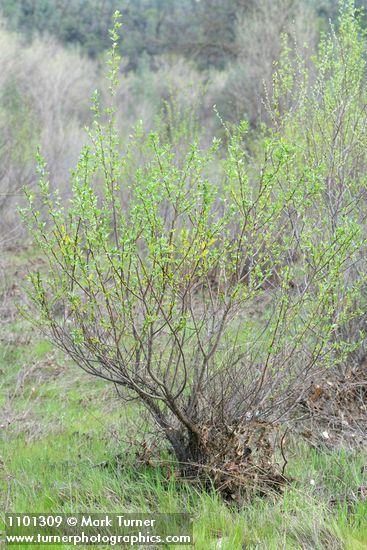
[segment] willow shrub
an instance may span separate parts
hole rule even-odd
[[[39,189],[44,205],[37,209],[32,192],[27,191],[29,206],[21,212],[33,237],[47,261],[47,269],[30,275],[28,318],[87,372],[113,383],[122,398],[137,400],[150,414],[152,421],[168,442],[185,472],[204,474],[230,496],[251,486],[253,481],[278,482],[272,461],[272,429],[290,416],[315,377],[326,368],[341,363],[361,339],[340,339],[341,329],[362,313],[357,306],[365,280],[359,268],[365,245],[364,208],[358,208],[365,193],[364,180],[352,168],[360,157],[348,155],[349,140],[337,145],[339,153],[330,161],[328,140],[337,132],[340,119],[335,111],[343,100],[353,114],[344,119],[359,146],[366,125],[359,116],[362,106],[343,81],[350,78],[352,89],[364,76],[364,43],[350,5],[342,15],[340,33],[323,39],[314,84],[298,85],[298,109],[279,110],[276,105],[287,104],[294,64],[285,50],[275,78],[274,129],[268,129],[252,155],[245,149],[248,128],[246,122],[227,132],[226,146],[215,140],[210,150],[202,150],[197,141],[184,144],[181,150],[155,133],[146,136],[140,124],[123,153],[113,107],[102,110],[96,94],[93,102],[94,122],[71,179],[72,200],[64,206],[50,190],[45,161],[39,156]],[[118,21],[116,17],[110,60],[110,92],[114,95],[119,60],[117,52]],[[319,131],[311,148],[306,132],[314,132]]]
[[[310,64],[291,49],[285,37],[283,52],[274,77],[274,94],[272,104],[269,108],[275,131],[288,142],[296,144],[298,161],[302,171],[304,166],[318,169],[323,186],[324,206],[313,213],[321,220],[315,222],[318,227],[322,223],[331,239],[347,219],[353,220],[360,225],[365,235],[367,208],[366,193],[367,143],[366,31],[360,21],[364,14],[354,8],[354,1],[340,1],[340,12],[335,28],[331,27],[330,34],[322,37],[317,54]],[[366,324],[366,313],[343,325],[338,332],[338,337],[357,341],[362,330],[362,337]],[[367,266],[363,258],[365,250],[362,246],[358,262],[344,274],[346,288],[358,280],[362,282]],[[356,298],[355,309],[361,308],[366,311],[366,290]],[[359,360],[365,352],[365,344],[355,356]]]

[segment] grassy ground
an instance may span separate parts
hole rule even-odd
[[[366,484],[366,453],[349,449],[342,452],[318,451],[298,442],[288,454],[288,474],[296,480],[280,497],[260,498],[239,508],[229,508],[214,494],[203,493],[193,486],[186,486],[167,471],[154,466],[137,467],[130,451],[129,436],[133,437],[136,417],[134,406],[123,407],[109,386],[85,375],[63,357],[55,353],[50,344],[29,330],[22,321],[13,317],[1,325],[0,352],[0,401],[1,509],[10,512],[141,512],[145,511],[176,512],[188,511],[194,518],[195,550],[225,549],[230,550],[245,549],[338,549],[355,550],[367,548],[367,499],[362,499]],[[18,270],[23,267],[21,259],[15,264]]]

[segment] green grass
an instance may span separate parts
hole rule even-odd
[[[155,512],[189,512],[194,518],[195,550],[288,549],[338,549],[355,550],[367,548],[367,501],[360,498],[358,489],[366,485],[366,453],[348,448],[331,452],[312,449],[302,442],[295,442],[288,452],[288,475],[296,480],[281,495],[255,499],[238,508],[226,506],[218,496],[181,482],[166,469],[153,466],[138,467],[134,462],[134,455],[130,440],[134,440],[137,412],[133,405],[123,406],[116,396],[113,389],[101,381],[88,376],[54,351],[50,344],[33,333],[28,338],[27,328],[19,321],[4,328],[0,346],[1,462],[0,509],[10,512]]]

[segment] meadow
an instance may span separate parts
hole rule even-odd
[[[4,253],[2,266],[12,284],[12,297],[6,316],[9,320],[2,322],[0,354],[1,384],[1,509],[10,512],[58,513],[97,512],[188,512],[193,518],[195,548],[202,550],[216,549],[237,550],[247,549],[292,550],[361,550],[367,547],[366,451],[362,448],[355,448],[348,441],[334,449],[312,448],[302,438],[291,440],[287,450],[287,475],[294,480],[280,494],[270,494],[239,505],[228,506],[215,491],[209,492],[178,478],[175,466],[168,457],[153,453],[149,462],[144,455],[143,438],[136,435],[137,412],[135,406],[123,407],[113,388],[106,383],[85,374],[46,340],[42,339],[17,313],[12,302],[20,299],[22,280],[19,276],[39,263],[39,255],[30,248],[16,251],[12,248]],[[141,431],[149,436],[148,427]]]

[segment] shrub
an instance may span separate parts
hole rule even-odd
[[[323,184],[324,208],[318,213],[332,239],[346,219],[353,219],[365,233],[366,224],[366,195],[367,145],[366,120],[367,97],[366,86],[366,33],[362,24],[362,13],[354,8],[354,1],[340,2],[341,10],[335,26],[321,40],[317,55],[312,58],[313,64],[308,64],[307,60],[291,51],[285,39],[283,53],[275,73],[273,104],[270,108],[272,123],[276,132],[289,142],[297,145],[299,166],[317,167]],[[366,314],[362,314],[341,327],[337,337],[356,341],[365,331]],[[365,248],[361,247],[357,263],[345,275],[345,287],[352,285],[358,280],[362,288],[367,265],[364,260]],[[357,300],[354,308],[365,311],[365,288]],[[359,350],[359,355],[365,351],[364,346]]]
[[[326,177],[325,162],[310,158],[305,139],[296,140],[296,128],[302,133],[301,115],[308,116],[306,109],[283,112],[273,107],[273,115],[280,123],[264,133],[250,154],[245,146],[248,127],[244,122],[234,128],[226,127],[227,143],[224,154],[217,139],[208,150],[201,150],[196,141],[185,145],[184,154],[152,132],[147,137],[139,124],[125,152],[121,151],[114,107],[101,110],[97,94],[93,101],[94,122],[72,177],[72,199],[66,208],[50,189],[45,161],[39,156],[39,188],[45,209],[37,210],[32,192],[27,190],[29,206],[21,212],[36,242],[47,260],[47,270],[30,275],[29,295],[33,304],[27,317],[41,329],[85,371],[114,384],[120,396],[143,404],[174,452],[185,474],[199,474],[209,479],[228,496],[244,492],[258,480],[274,486],[282,481],[272,462],[273,437],[280,421],[289,417],[319,371],[342,362],[357,342],[339,339],[340,329],[361,313],[355,305],[365,278],[356,269],[365,245],[365,232],[357,205],[364,184],[348,172],[338,188],[344,199],[338,202],[337,216],[330,202],[330,182]],[[332,82],[351,59],[340,55],[333,67],[320,66],[316,85],[326,106]],[[291,89],[290,69],[284,53],[277,73],[275,99],[278,105]],[[354,40],[353,53],[359,45],[358,25],[349,6],[343,16],[339,42]],[[117,43],[119,22],[116,16],[110,60],[110,91],[113,99],[117,82]],[[358,74],[364,62],[359,50],[352,69]],[[331,37],[323,42],[321,53],[331,45]],[[139,158],[146,160],[132,171]]]
[[[51,40],[35,39],[30,46],[24,46],[19,36],[0,28],[0,121],[2,132],[0,139],[0,242],[20,236],[24,239],[24,227],[20,225],[16,210],[16,202],[22,199],[22,189],[24,185],[31,186],[35,181],[36,165],[34,155],[37,143],[41,143],[43,150],[47,156],[54,186],[59,188],[62,195],[67,195],[68,189],[64,189],[64,182],[68,179],[70,168],[77,161],[79,150],[85,139],[84,126],[89,119],[89,106],[86,97],[95,86],[96,72],[94,65],[89,61],[81,58],[76,52],[63,50]]]

